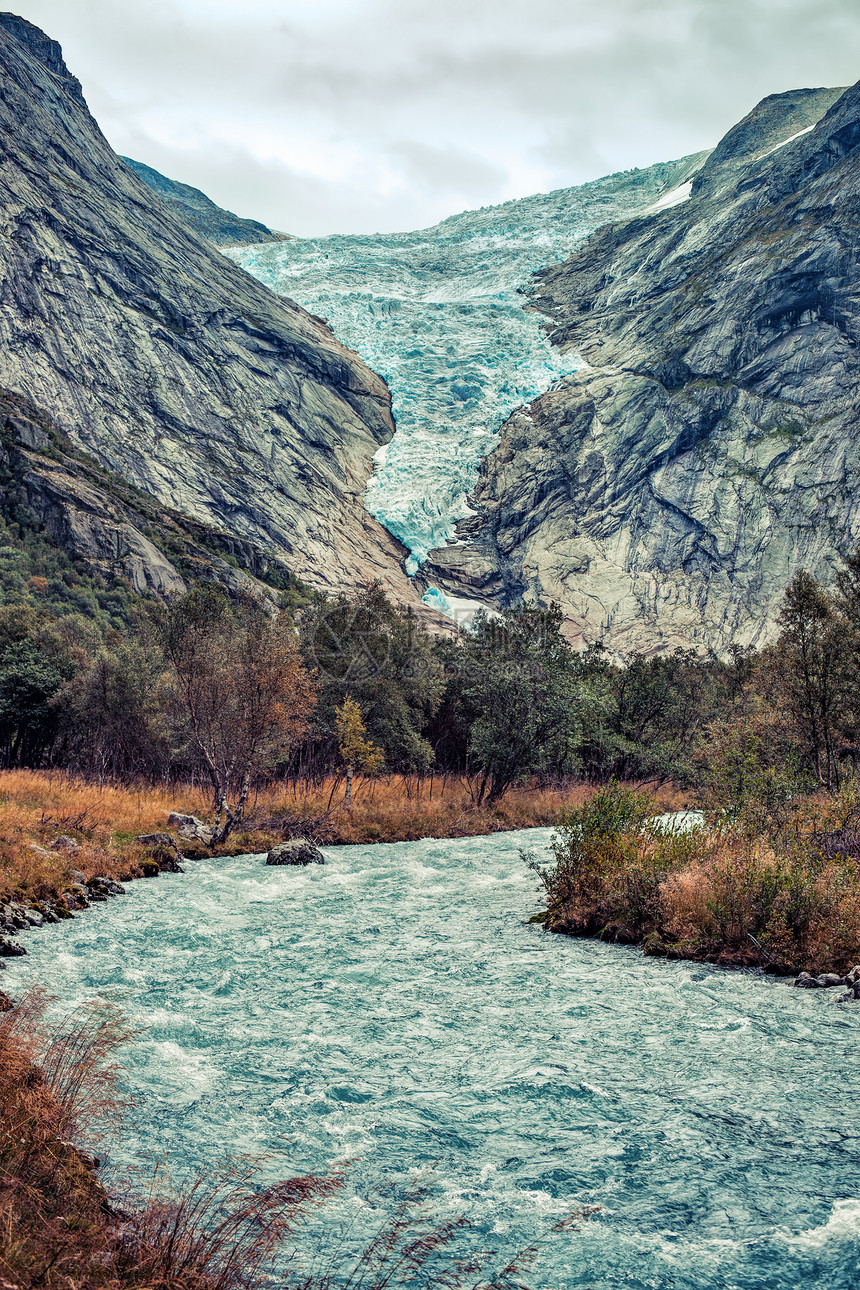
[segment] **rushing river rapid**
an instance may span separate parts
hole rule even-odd
[[[27,937],[28,957],[12,962],[2,985],[14,993],[38,982],[56,993],[64,1007],[99,996],[115,1001],[148,1029],[129,1053],[129,1079],[137,1101],[115,1157],[120,1165],[168,1155],[173,1172],[219,1170],[228,1154],[269,1154],[265,1169],[280,1177],[350,1159],[348,1195],[330,1211],[333,1226],[383,1179],[405,1180],[420,1166],[433,1166],[438,1217],[467,1216],[466,1248],[512,1251],[545,1236],[531,1282],[539,1287],[742,1287],[751,1290],[841,1290],[860,1285],[860,1118],[857,1089],[860,1007],[836,1004],[833,991],[799,991],[760,975],[645,958],[636,950],[549,935],[526,921],[538,908],[534,876],[525,869],[518,848],[545,846],[548,829],[470,839],[327,848],[325,867],[269,868],[259,856],[187,864],[187,873],[129,884],[127,895]],[[551,1233],[554,1222],[582,1207],[596,1207],[576,1231]]]

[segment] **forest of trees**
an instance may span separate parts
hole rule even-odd
[[[592,781],[673,782],[700,791],[717,782],[736,799],[752,792],[785,794],[800,786],[836,789],[860,750],[860,557],[848,558],[831,590],[800,571],[786,592],[774,643],[758,652],[736,648],[724,658],[687,651],[618,660],[599,647],[578,653],[564,639],[560,610],[522,605],[493,617],[478,615],[473,631],[457,639],[429,637],[412,612],[395,607],[375,583],[354,597],[312,597],[274,614],[255,603],[232,600],[220,589],[200,586],[166,605],[128,595],[106,610],[65,566],[50,579],[31,576],[24,593],[0,605],[0,766],[63,767],[93,777],[120,781],[190,779],[208,784],[225,829],[240,817],[251,782],[274,776],[318,782],[332,774],[354,775],[452,773],[469,776],[475,803],[496,801],[512,785],[528,779],[547,784],[574,777]]]

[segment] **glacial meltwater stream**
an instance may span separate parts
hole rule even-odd
[[[519,847],[545,847],[549,830],[461,840],[328,848],[324,868],[266,868],[260,856],[187,864],[187,873],[129,884],[127,895],[27,937],[28,957],[12,962],[2,984],[14,993],[38,982],[55,992],[65,1006],[100,996],[114,1001],[148,1028],[129,1054],[130,1082],[138,1100],[117,1153],[121,1164],[167,1155],[174,1170],[218,1171],[230,1153],[269,1153],[266,1170],[278,1177],[350,1159],[348,1194],[325,1220],[339,1225],[350,1206],[362,1222],[361,1198],[383,1179],[405,1180],[421,1165],[433,1166],[438,1217],[466,1216],[473,1225],[462,1236],[466,1248],[512,1251],[545,1236],[531,1283],[541,1287],[742,1287],[746,1290],[847,1290],[860,1284],[860,1118],[856,1084],[860,1007],[835,1003],[833,991],[801,991],[760,975],[646,958],[637,950],[552,936],[526,921],[538,909],[535,881],[519,857]],[[549,1233],[563,1214],[593,1206],[576,1231]]]

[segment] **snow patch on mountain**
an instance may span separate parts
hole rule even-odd
[[[662,210],[668,209],[681,204],[690,198],[692,190],[692,180],[689,180],[675,189],[667,193],[663,196],[650,208],[651,212],[656,212]]]
[[[815,128],[815,123],[794,133],[767,151],[761,154],[760,160],[773,154],[799,138],[809,133]]]

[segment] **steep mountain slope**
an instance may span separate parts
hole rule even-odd
[[[87,570],[105,588],[122,581],[129,592],[162,597],[184,590],[193,582],[217,582],[236,593],[276,600],[276,592],[295,600],[303,594],[284,564],[252,544],[168,510],[76,449],[48,415],[21,396],[0,388],[0,523],[11,524],[22,538],[37,534]],[[0,589],[4,601],[9,591],[6,565],[1,560]]]
[[[377,469],[368,487],[366,506],[411,550],[410,570],[453,534],[456,521],[469,513],[465,500],[476,480],[479,461],[496,444],[496,433],[508,414],[577,366],[577,359],[553,349],[544,335],[539,314],[524,310],[523,288],[535,270],[570,253],[595,227],[644,209],[690,176],[709,155],[703,154],[603,178],[592,183],[462,213],[424,230],[384,235],[342,235],[233,250],[231,256],[275,291],[288,295],[329,320],[337,335],[355,348],[391,386],[398,428],[394,441],[377,455]]]
[[[149,187],[158,194],[171,207],[181,220],[196,232],[218,246],[229,246],[286,241],[286,235],[273,231],[258,221],[243,218],[216,205],[207,195],[197,188],[168,178],[155,169],[127,157],[120,158]]]
[[[534,303],[553,319],[552,341],[567,353],[578,352],[586,365],[508,420],[498,449],[485,460],[471,503],[477,513],[459,528],[461,543],[433,553],[425,574],[456,594],[505,602],[527,594],[563,604],[572,636],[625,650],[762,641],[790,575],[800,566],[826,578],[837,555],[860,540],[860,441],[856,433],[860,395],[860,279],[860,86],[846,91],[803,91],[767,99],[723,140],[693,181],[642,217],[602,229],[565,263],[539,273]]]
[[[89,113],[76,80],[67,72],[58,46],[31,24],[9,14],[0,15],[0,270],[0,385],[48,413],[71,443],[175,512],[265,550],[314,587],[344,588],[378,575],[396,596],[412,598],[399,544],[364,510],[363,495],[372,456],[394,433],[385,383],[335,340],[327,326],[288,300],[278,299],[189,230],[112,152]]]

